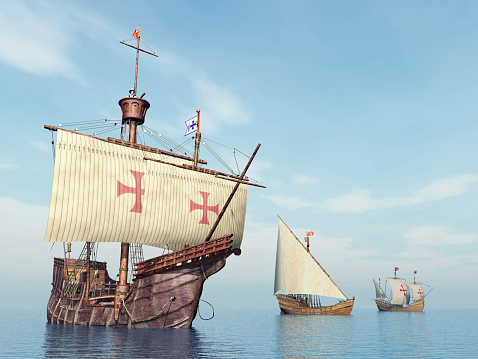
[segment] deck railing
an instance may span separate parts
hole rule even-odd
[[[136,278],[146,277],[146,276],[168,270],[200,260],[203,260],[212,256],[226,253],[232,251],[231,245],[232,241],[232,234],[231,234],[196,245],[192,246],[173,252],[138,263],[135,264],[136,268],[134,269]]]

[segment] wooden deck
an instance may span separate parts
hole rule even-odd
[[[406,312],[419,312],[423,311],[424,307],[424,298],[423,298],[419,300],[411,303],[407,306],[406,307],[399,305],[391,304],[382,300],[377,299],[375,300],[377,307],[379,311],[383,311]]]
[[[287,295],[277,294],[276,296],[278,300],[280,309],[281,309],[281,314],[293,314],[316,315],[350,315],[353,308],[355,298],[342,302],[333,305],[325,306],[312,307],[305,303],[300,302],[296,300],[292,297]]]

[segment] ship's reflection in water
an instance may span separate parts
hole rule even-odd
[[[71,325],[46,324],[42,357],[49,358],[218,358],[241,357],[241,346],[231,345],[231,342],[221,344],[221,337],[211,336],[211,333],[203,332],[194,328],[188,329],[141,329],[94,327]]]
[[[208,343],[203,341],[195,329],[176,330],[172,329],[139,329],[117,328],[94,327],[67,325],[46,324],[43,353],[44,357],[51,358],[152,358],[156,357],[167,358],[197,358],[203,350],[202,345],[208,346]]]
[[[276,317],[278,330],[277,343],[277,357],[290,358],[318,357],[316,356],[329,357],[335,356],[344,357],[350,357],[354,346],[354,332],[353,328],[355,324],[352,316],[329,316],[307,315],[280,315]]]

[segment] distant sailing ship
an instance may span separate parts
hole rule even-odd
[[[415,278],[416,271],[414,271],[414,282],[408,285],[405,279],[397,278],[396,273],[399,268],[395,266],[395,274],[394,278],[386,278],[391,288],[393,298],[389,299],[385,292],[381,287],[380,284],[373,280],[376,293],[376,298],[375,300],[378,310],[383,311],[419,312],[423,311],[425,303],[424,302],[425,297],[433,288],[426,294],[424,294],[422,283],[416,283]],[[413,291],[413,296],[411,299],[409,287]]]
[[[205,280],[225,266],[227,257],[233,253],[239,256],[244,228],[248,184],[263,187],[252,182],[245,174],[259,148],[259,144],[240,175],[223,173],[201,167],[206,162],[198,158],[201,139],[199,128],[199,109],[193,121],[188,121],[188,133],[196,129],[194,157],[188,156],[135,143],[151,104],[136,93],[139,50],[154,55],[140,48],[139,26],[132,37],[138,39],[137,46],[127,45],[137,50],[135,84],[128,97],[122,98],[119,102],[122,112],[122,139],[100,138],[46,125],[46,129],[57,132],[51,201],[45,242],[86,242],[77,259],[67,257],[54,259],[52,290],[47,307],[47,320],[52,323],[109,326],[189,328],[196,315]],[[119,281],[110,278],[105,262],[96,261],[98,242],[121,242]],[[148,260],[143,259],[142,244],[174,251]],[[128,267],[133,266],[134,278],[128,283]],[[72,246],[68,243],[68,254]]]
[[[279,216],[279,222],[277,246],[274,291],[278,300],[279,306],[282,314],[340,315],[349,315],[353,308],[355,297],[348,299],[323,268],[312,255],[309,251],[309,236],[306,236],[307,248],[302,244],[294,234],[287,226]],[[339,303],[331,305],[322,306],[320,300],[320,296],[330,297],[339,299]],[[284,290],[286,294],[277,294],[279,290]]]

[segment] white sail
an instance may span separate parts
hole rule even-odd
[[[424,293],[422,285],[417,283],[411,283],[410,286],[413,292],[413,296],[412,300],[415,301],[419,300],[424,297]]]
[[[387,278],[388,283],[389,283],[392,290],[393,296],[390,304],[405,305],[409,304],[410,297],[409,294],[409,289],[407,284],[405,280],[400,278]]]
[[[338,287],[331,279],[327,273],[307,250],[282,220],[279,217],[278,244],[277,242],[276,264],[274,293],[284,289],[287,294],[310,294],[337,298],[346,300],[347,298]]]
[[[125,242],[142,244],[175,250],[204,242],[212,226],[236,183],[208,174],[143,159],[147,157],[181,165],[187,161],[168,156],[147,152],[68,131],[58,130],[53,182],[50,209],[45,241],[54,242],[85,241],[98,242]],[[241,184],[215,232],[213,238],[233,234],[233,248],[240,247],[243,235],[247,196],[246,185]]]
[[[373,280],[375,288],[376,294],[376,298],[379,299],[387,299],[386,295],[379,285],[379,284],[376,283],[375,280]]]

